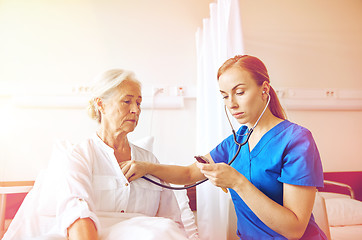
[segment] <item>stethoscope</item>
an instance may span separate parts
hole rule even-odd
[[[270,101],[270,95],[264,91],[262,92],[268,94],[268,98],[267,103],[266,105],[259,117],[255,123],[246,134],[240,135],[242,136],[246,136],[245,140],[241,143],[240,144],[237,140],[236,134],[237,135],[229,118],[226,105],[224,107],[226,116],[230,126],[232,130],[233,138],[236,145],[238,145],[238,148],[235,154],[228,164],[229,165],[231,165],[237,157],[241,149],[241,147],[248,143],[250,137],[255,128],[269,105]],[[142,177],[142,178],[154,184],[167,189],[176,190],[183,190],[191,188],[196,186],[208,180],[208,178],[191,185],[187,185],[182,187],[176,187],[163,184],[153,180],[145,176]]]

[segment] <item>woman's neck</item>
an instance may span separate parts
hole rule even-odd
[[[126,133],[122,134],[123,133],[113,133],[107,130],[108,129],[101,126],[97,131],[97,135],[101,138],[103,142],[107,144],[108,146],[112,148],[116,151],[122,151],[122,149],[129,149],[129,144]]]
[[[120,162],[131,160],[131,150],[130,145],[127,138],[127,134],[113,134],[103,128],[101,128],[97,131],[97,135],[102,139],[102,141],[110,147],[114,149],[114,155],[117,161]]]

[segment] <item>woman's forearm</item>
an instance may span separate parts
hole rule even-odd
[[[68,229],[68,239],[71,240],[98,240],[98,235],[94,222],[89,218],[78,218]]]

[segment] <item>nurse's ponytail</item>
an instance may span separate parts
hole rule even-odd
[[[269,76],[266,68],[263,62],[259,59],[255,57],[247,55],[238,55],[234,57],[227,60],[219,69],[217,75],[218,81],[220,76],[227,70],[232,67],[238,66],[244,70],[248,71],[256,82],[259,87],[266,81],[270,84]],[[272,114],[277,117],[282,119],[286,119],[286,115],[284,110],[281,105],[277,95],[274,89],[270,85],[270,90],[269,92],[270,98],[269,108]]]

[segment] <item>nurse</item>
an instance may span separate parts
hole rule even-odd
[[[313,219],[312,211],[317,187],[323,187],[323,171],[319,153],[315,142],[309,130],[287,120],[276,94],[270,84],[269,76],[266,68],[262,61],[253,56],[243,55],[229,59],[219,68],[217,76],[220,92],[226,106],[230,113],[242,126],[237,132],[237,142],[243,142],[249,129],[255,124],[266,106],[270,97],[270,103],[250,137],[248,144],[242,146],[240,153],[231,166],[227,164],[238,150],[232,135],[225,139],[205,156],[211,164],[204,164],[196,162],[189,166],[162,165],[143,162],[127,162],[121,164],[122,171],[129,180],[133,180],[147,173],[174,184],[188,184],[208,178],[216,187],[229,188],[238,220],[237,227],[237,234],[242,239],[303,239],[307,240],[328,239]]]

